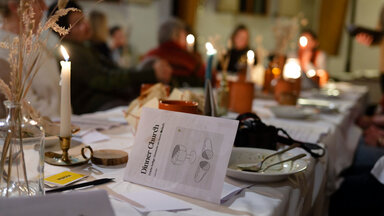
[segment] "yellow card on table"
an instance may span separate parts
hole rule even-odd
[[[64,186],[79,180],[85,178],[86,176],[84,175],[68,171],[64,171],[64,172],[50,176],[44,179],[46,183],[51,184],[58,186]]]

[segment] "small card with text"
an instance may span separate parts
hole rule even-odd
[[[48,177],[44,179],[46,184],[50,185],[59,186],[64,186],[80,180],[88,176],[68,171],[64,171],[64,172],[59,173]]]
[[[125,173],[124,180],[143,185],[215,203],[220,203],[221,196],[227,167],[238,125],[238,121],[234,120],[182,113],[148,108],[144,108],[140,120],[129,162],[128,162]]]

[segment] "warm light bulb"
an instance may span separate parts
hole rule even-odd
[[[207,55],[213,55],[217,53],[217,52],[216,50],[210,42],[207,42],[205,45],[205,46],[207,50]]]
[[[288,58],[286,64],[284,65],[283,74],[284,79],[296,79],[300,78],[301,74],[301,67],[300,67],[298,59],[294,58]]]
[[[186,38],[187,43],[189,44],[193,44],[195,42],[195,38],[194,35],[190,34],[188,34]]]
[[[247,52],[247,56],[248,62],[253,62],[255,55],[254,51],[250,50]]]
[[[69,56],[68,53],[64,47],[65,46],[60,45],[62,46],[60,46],[61,52],[65,60],[68,61],[69,60]]]
[[[316,71],[313,69],[309,69],[311,70],[308,70],[306,74],[307,76],[307,77],[311,78],[315,76],[316,75]]]
[[[301,47],[306,47],[308,45],[308,41],[307,37],[303,36],[301,36],[299,40],[299,42]]]

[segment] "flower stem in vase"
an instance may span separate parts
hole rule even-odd
[[[44,136],[44,132],[40,126],[38,126],[36,122],[23,116],[22,107],[19,103],[15,103],[7,101],[4,103],[8,109],[8,114],[6,119],[0,127],[0,137],[3,141],[3,145],[0,162],[0,196],[6,197],[40,195],[44,194],[43,179],[43,156],[44,144],[43,140]],[[26,158],[28,158],[28,162],[27,164]]]

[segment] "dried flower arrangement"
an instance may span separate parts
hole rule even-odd
[[[21,18],[20,21],[20,31],[18,36],[13,39],[12,43],[2,42],[0,44],[0,48],[9,49],[9,56],[8,60],[11,68],[11,80],[9,85],[0,79],[0,90],[6,97],[9,101],[20,103],[24,101],[28,91],[37,72],[43,64],[44,62],[39,61],[40,56],[39,53],[36,55],[31,54],[40,49],[42,44],[37,42],[44,31],[51,29],[57,32],[62,36],[68,34],[70,28],[66,29],[57,25],[57,21],[61,16],[65,16],[69,11],[78,11],[78,9],[72,8],[64,9],[60,9],[45,22],[45,24],[40,24],[36,32],[34,31],[35,27],[34,14],[32,7],[34,1],[20,0],[19,13]],[[58,2],[59,8],[64,4],[63,2],[68,2],[64,0]]]
[[[60,0],[58,3],[58,10],[43,24],[36,26],[35,17],[33,6],[36,0],[19,0],[18,13],[19,19],[19,34],[14,38],[12,42],[0,42],[0,48],[9,49],[9,54],[8,61],[11,69],[10,76],[10,81],[8,85],[4,80],[0,79],[0,92],[4,94],[7,100],[14,104],[23,105],[23,111],[20,107],[9,114],[11,123],[9,124],[10,128],[4,138],[2,149],[0,156],[0,187],[4,178],[6,181],[5,191],[0,188],[1,196],[8,196],[8,188],[11,187],[10,182],[10,177],[12,170],[12,160],[15,160],[15,151],[22,157],[16,162],[22,166],[22,170],[17,170],[13,172],[21,172],[19,181],[26,182],[27,195],[30,195],[27,176],[26,163],[23,150],[23,136],[21,128],[24,114],[36,121],[40,119],[39,114],[26,100],[27,94],[37,73],[44,63],[41,59],[41,54],[40,50],[44,44],[40,42],[44,31],[51,29],[57,32],[62,36],[68,34],[70,28],[67,29],[59,26],[56,23],[61,16],[64,16],[71,11],[78,11],[78,9],[70,8],[64,9],[69,0]],[[15,142],[18,146],[13,147]]]
[[[285,55],[286,53],[290,48],[293,49],[296,47],[296,42],[292,42],[298,35],[301,27],[307,26],[308,22],[308,21],[301,12],[297,16],[293,17],[290,19],[282,18],[278,18],[272,30],[273,30],[274,35],[276,43],[275,50],[275,54]]]

